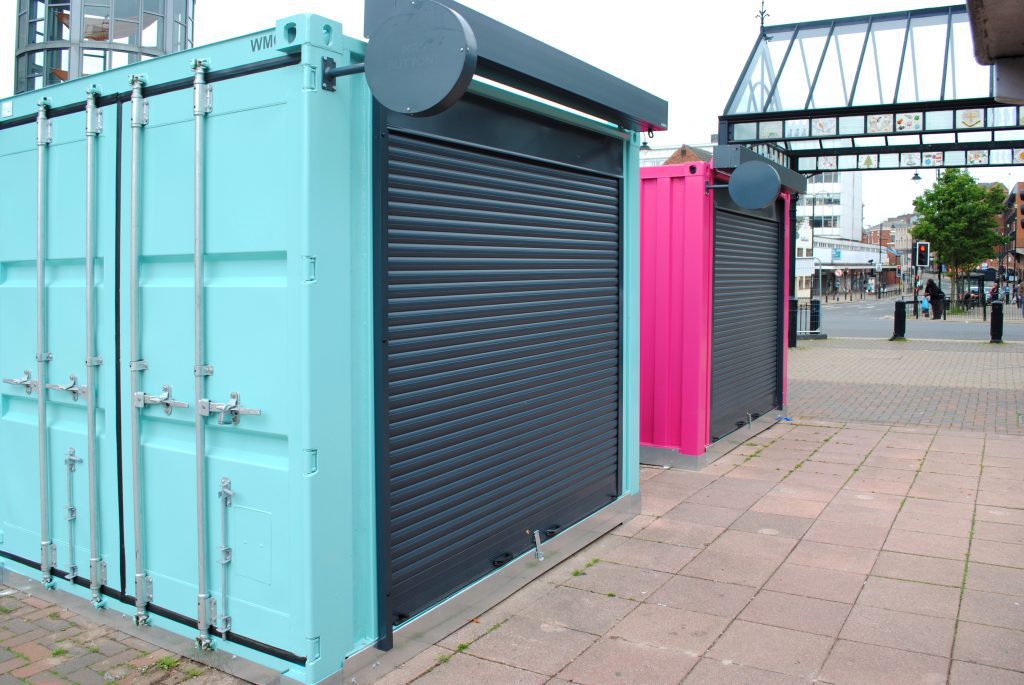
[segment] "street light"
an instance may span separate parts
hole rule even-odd
[[[822,271],[822,263],[820,259],[815,257],[811,257],[816,264],[816,266],[818,285],[818,297],[821,298],[822,294],[822,285],[821,281]],[[813,248],[812,250],[812,256],[813,254]]]
[[[811,210],[811,216],[809,222],[808,222],[810,234],[811,250],[811,255],[813,259],[815,246],[814,239],[814,224],[816,216],[816,210],[818,195],[818,192],[805,194],[805,199],[810,200]],[[822,297],[821,288],[821,284],[820,271],[818,275],[819,287],[818,297]],[[812,292],[813,290],[813,280],[812,282]],[[813,298],[813,291],[812,293],[812,300]]]
[[[881,282],[883,274],[882,259],[882,224],[879,224],[878,233],[879,258],[876,267],[876,272],[877,276],[876,281],[876,299],[881,299]]]
[[[916,169],[911,179],[912,181],[916,183],[921,181],[923,179],[920,175]]]

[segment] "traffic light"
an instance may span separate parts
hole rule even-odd
[[[896,270],[897,278],[902,278],[902,267],[901,265],[897,265]]]
[[[916,243],[916,250],[915,265],[919,267],[928,267],[930,264],[930,243],[922,241]]]

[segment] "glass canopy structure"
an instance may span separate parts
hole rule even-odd
[[[993,98],[993,69],[976,63],[966,7],[962,5],[904,12],[764,27],[720,120],[719,141],[747,146],[801,173],[845,170],[1024,165],[1024,107],[1003,105]]]
[[[15,91],[22,92],[140,61],[152,57],[192,47],[194,0],[18,0],[17,44],[15,66]]]

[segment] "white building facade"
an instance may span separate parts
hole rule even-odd
[[[799,199],[797,205],[797,215],[798,223],[805,219],[813,230],[815,236],[826,236],[855,241],[860,241],[863,224],[863,195],[861,174],[857,172],[845,172],[831,171],[817,174],[808,180],[807,190]]]

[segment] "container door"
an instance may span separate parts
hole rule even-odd
[[[53,577],[83,584],[120,586],[119,548],[121,541],[117,486],[118,460],[116,420],[115,267],[116,105],[100,109],[95,119],[93,155],[93,283],[92,330],[87,327],[86,253],[87,177],[86,113],[80,112],[52,118],[44,128],[44,171],[40,178],[36,124],[23,125],[0,131],[0,173],[4,186],[0,202],[0,343],[0,491],[0,554],[40,567],[43,540],[51,542],[48,561]],[[42,298],[37,298],[37,199],[41,191],[44,200]],[[37,361],[37,320],[43,319],[42,364]],[[92,381],[87,360],[87,336],[92,332]],[[90,401],[95,411],[95,437],[90,448]],[[44,400],[45,429],[39,431],[39,398]],[[40,469],[40,443],[46,468]],[[40,366],[46,375],[40,387]]]
[[[546,539],[613,501],[619,492],[620,398],[620,178],[518,155],[517,145],[531,137],[546,145],[545,133],[564,136],[544,151],[568,144],[576,160],[595,148],[621,164],[621,142],[597,136],[574,136],[572,129],[544,131],[539,123],[469,97],[447,113],[418,123],[396,116],[385,134],[386,210],[377,218],[382,232],[381,351],[381,446],[390,530],[386,551],[390,565],[390,623],[399,625],[533,547],[535,529]],[[502,134],[501,141],[489,140],[481,126]],[[474,146],[451,141],[476,134]]]
[[[781,404],[780,368],[782,305],[782,231],[783,212],[777,205],[758,212],[743,210],[731,203],[726,193],[716,191],[714,227],[714,289],[712,338],[711,439],[717,440],[753,419],[770,412]]]
[[[224,633],[270,653],[305,653],[306,632],[293,612],[303,581],[301,560],[291,543],[297,536],[291,513],[300,501],[306,462],[297,432],[302,424],[301,390],[290,375],[301,329],[298,310],[288,300],[301,282],[300,232],[289,229],[298,199],[298,146],[289,139],[292,102],[280,94],[294,91],[294,71],[281,69],[218,82],[212,109],[203,119],[204,144],[197,153],[192,87],[147,98],[146,119],[139,132],[140,169],[137,317],[132,317],[131,131],[126,119],[124,138],[122,249],[122,369],[125,391],[122,395],[128,594],[151,599],[144,613],[196,623],[201,578],[210,598],[205,615],[213,636]],[[196,365],[197,298],[194,208],[197,155],[203,196],[202,286],[199,290],[202,360]],[[197,466],[197,421],[203,428],[202,466]],[[138,471],[132,470],[134,441],[138,446]],[[137,360],[130,349],[133,333],[138,338]],[[196,375],[202,378],[203,393],[196,397]],[[267,132],[275,132],[273,145],[265,144]]]

